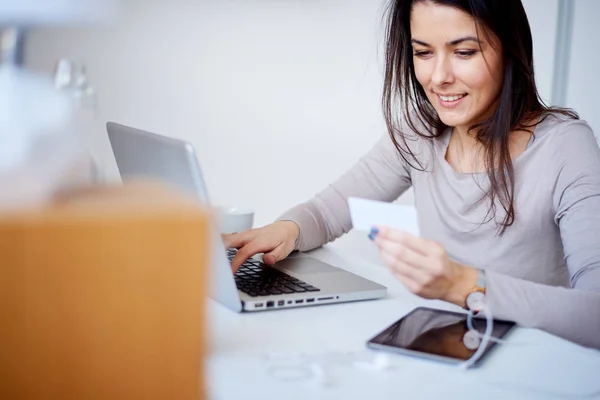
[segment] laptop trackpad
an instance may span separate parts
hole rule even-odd
[[[304,255],[293,254],[290,257],[276,263],[275,266],[280,269],[288,272],[315,273],[329,273],[336,272],[337,268],[319,261],[313,258]]]

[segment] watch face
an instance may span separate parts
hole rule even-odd
[[[482,309],[483,307],[483,302],[485,295],[483,292],[479,291],[474,291],[467,296],[466,301],[467,308],[474,311],[478,311]]]

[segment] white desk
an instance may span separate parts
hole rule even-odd
[[[453,309],[441,301],[427,301],[413,295],[397,282],[380,261],[372,243],[362,234],[352,233],[311,253],[314,257],[364,276],[388,287],[388,297],[380,300],[243,314],[235,313],[212,301],[208,304],[211,329],[210,355],[207,361],[209,395],[212,400],[277,399],[295,400],[324,399],[463,399],[600,398],[600,352],[583,348],[539,330],[519,328],[508,337],[510,344],[498,345],[480,367],[466,371],[445,364],[399,355],[389,355],[391,367],[380,372],[357,368],[354,361],[371,361],[379,352],[366,349],[364,342],[418,305]],[[271,373],[285,373],[281,368],[269,371],[269,367],[294,366],[307,367],[286,371],[295,374],[308,373],[311,364],[317,366],[316,373],[306,379],[291,381],[276,379]],[[322,379],[317,378],[321,371],[325,373]]]

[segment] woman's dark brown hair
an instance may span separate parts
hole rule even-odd
[[[499,224],[499,234],[502,235],[515,219],[514,200],[514,171],[509,150],[509,132],[518,129],[533,132],[532,128],[553,112],[577,119],[577,114],[571,110],[547,107],[539,96],[535,82],[533,60],[533,42],[529,23],[521,0],[392,0],[387,10],[387,21],[385,58],[386,66],[382,101],[384,114],[389,134],[403,159],[415,169],[425,169],[407,145],[407,139],[400,129],[400,115],[404,118],[409,128],[423,138],[428,140],[441,136],[448,127],[440,119],[429,101],[423,88],[417,81],[414,68],[410,28],[410,13],[415,3],[426,2],[452,7],[470,14],[475,20],[478,33],[495,36],[501,42],[504,67],[503,81],[497,102],[498,106],[489,118],[470,127],[470,131],[474,131],[476,139],[482,144],[485,156],[485,167],[491,185],[483,199],[487,197],[491,203],[488,212],[489,220],[495,219],[497,204],[505,211],[505,216]],[[427,133],[418,130],[414,117],[427,127]],[[536,121],[525,126],[523,121]]]

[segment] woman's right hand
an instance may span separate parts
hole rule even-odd
[[[266,264],[271,265],[287,257],[294,249],[295,244],[300,232],[298,225],[292,221],[278,221],[260,228],[252,229],[245,232],[223,235],[224,244],[227,249],[232,248],[238,249],[237,253],[231,262],[231,267],[234,274],[244,261],[253,256],[260,253],[264,253],[262,261]]]

